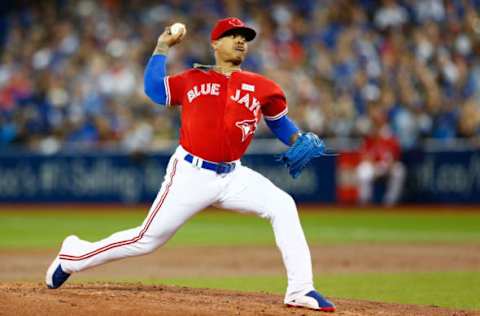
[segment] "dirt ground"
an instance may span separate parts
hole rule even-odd
[[[55,254],[55,250],[41,251],[0,250],[0,315],[85,315],[89,314],[118,315],[307,315],[320,314],[311,311],[283,306],[281,296],[264,293],[250,293],[219,290],[164,286],[146,286],[139,283],[132,284],[120,283],[78,283],[83,280],[96,280],[110,282],[114,280],[135,280],[183,277],[278,275],[284,273],[279,252],[273,246],[259,247],[217,247],[213,248],[195,247],[163,248],[150,255],[112,263],[72,276],[71,280],[77,283],[68,283],[59,290],[47,290],[43,284],[44,273]],[[315,273],[353,272],[460,271],[480,271],[480,245],[401,244],[395,245],[366,244],[351,246],[343,245],[311,247]],[[437,307],[394,304],[331,298],[337,305],[337,315],[480,315],[480,312],[452,310]]]

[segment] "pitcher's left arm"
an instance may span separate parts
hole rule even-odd
[[[279,139],[290,148],[285,152],[280,155],[278,160],[285,164],[289,170],[290,175],[294,178],[297,178],[306,166],[313,158],[325,155],[325,146],[322,140],[315,134],[311,132],[302,133],[296,124],[288,117],[287,112],[288,112],[285,95],[278,85],[272,82],[273,86],[272,90],[273,92],[269,99],[268,104],[262,108],[266,123],[273,133]]]

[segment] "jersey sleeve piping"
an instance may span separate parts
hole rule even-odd
[[[264,115],[264,119],[271,121],[277,120],[281,118],[287,114],[288,112],[288,108],[285,108],[284,110],[276,115],[272,116],[268,116]]]
[[[169,76],[165,76],[164,79],[164,84],[166,95],[165,104],[166,106],[170,106],[171,104],[171,96],[169,82]]]

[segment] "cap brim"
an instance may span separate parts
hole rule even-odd
[[[250,41],[254,39],[256,36],[256,32],[254,29],[247,27],[238,27],[231,29],[223,33],[219,38],[234,34],[239,34],[245,37],[246,41]]]

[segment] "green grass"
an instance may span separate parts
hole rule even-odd
[[[480,242],[480,213],[468,212],[449,213],[417,212],[412,213],[386,212],[349,212],[332,210],[325,212],[302,212],[301,217],[306,236],[311,244],[320,243],[326,244],[368,242],[390,243],[409,242]],[[45,211],[40,209],[35,211],[15,210],[0,211],[0,248],[56,248],[67,234],[76,234],[87,240],[96,240],[107,236],[116,231],[134,227],[141,224],[146,213],[144,210],[130,211],[106,212],[101,209],[97,212],[74,209],[59,211]],[[225,245],[262,245],[274,243],[273,234],[268,221],[252,216],[239,215],[231,212],[216,212],[202,212],[188,222],[166,246],[189,245],[218,246]]]
[[[357,273],[318,275],[315,281],[318,289],[324,294],[329,297],[409,304],[431,305],[459,309],[469,309],[476,310],[480,309],[480,272],[436,272],[432,273]],[[215,288],[254,292],[260,291],[271,293],[283,294],[286,282],[284,277],[267,276],[263,277],[225,277],[219,278],[211,277],[164,279],[156,279],[144,280],[144,284],[158,284],[175,285],[202,288]],[[125,282],[138,282],[138,280],[121,280]]]

